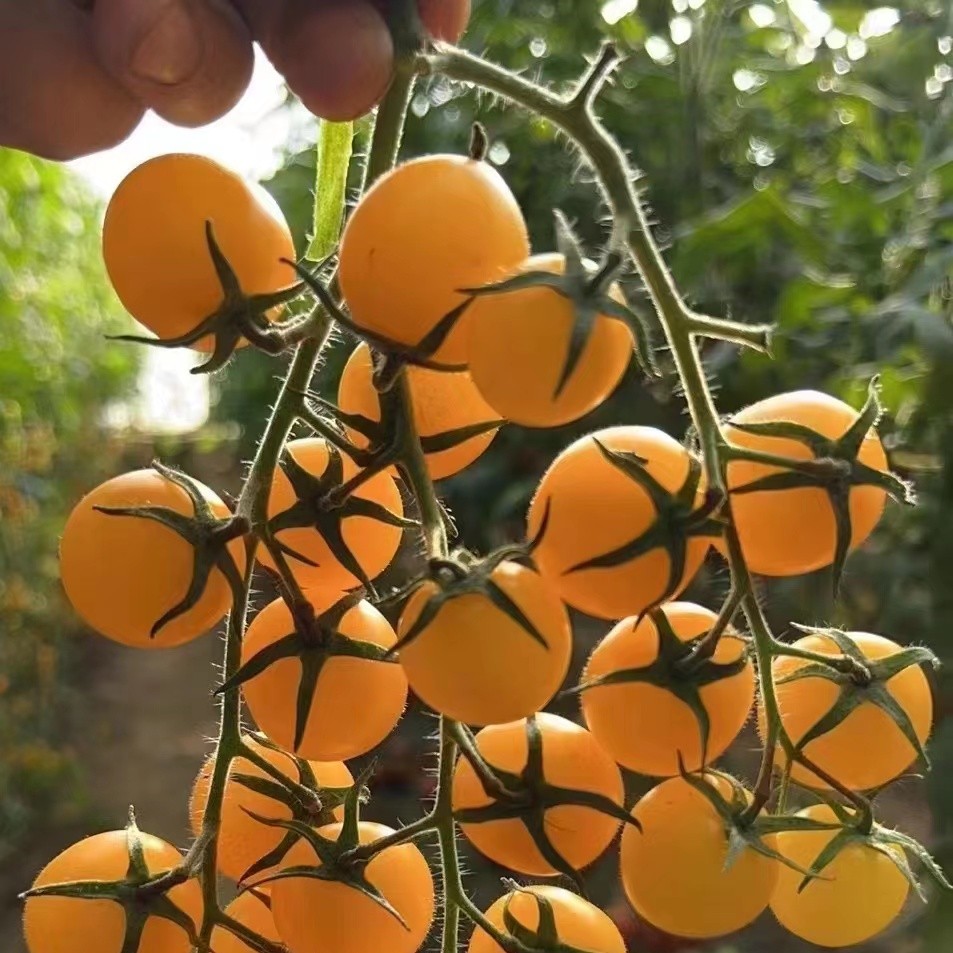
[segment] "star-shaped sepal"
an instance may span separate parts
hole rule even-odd
[[[266,353],[278,354],[302,340],[311,324],[308,317],[292,318],[280,324],[272,324],[267,316],[273,309],[300,296],[306,285],[300,281],[285,288],[271,292],[248,295],[243,291],[238,277],[216,240],[212,223],[208,220],[205,225],[206,242],[222,292],[222,299],[216,310],[202,320],[191,330],[181,335],[168,338],[152,338],[134,335],[117,335],[110,339],[138,343],[163,348],[192,347],[208,337],[212,337],[213,345],[211,355],[205,363],[192,369],[192,373],[210,373],[224,367],[243,339]]]

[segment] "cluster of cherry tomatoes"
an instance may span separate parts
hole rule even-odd
[[[238,687],[261,734],[248,734],[226,780],[216,855],[218,871],[248,888],[225,912],[235,921],[296,953],[412,953],[425,942],[435,910],[434,876],[418,846],[356,816],[355,782],[344,762],[371,751],[395,729],[411,691],[458,732],[451,802],[460,829],[475,849],[518,875],[576,879],[622,832],[620,866],[624,892],[639,915],[663,931],[696,939],[740,930],[769,906],[784,927],[812,942],[839,947],[874,935],[896,918],[908,892],[900,846],[871,841],[867,831],[830,846],[851,825],[846,809],[821,803],[800,813],[807,822],[760,833],[750,790],[710,766],[736,739],[755,707],[755,671],[746,637],[705,608],[677,600],[713,547],[725,550],[723,503],[709,492],[696,452],[655,428],[625,425],[594,432],[567,446],[544,475],[529,508],[525,543],[481,559],[463,551],[435,556],[406,592],[394,626],[375,604],[373,588],[413,525],[402,508],[398,466],[376,464],[393,434],[393,406],[380,351],[404,364],[416,428],[433,479],[449,476],[475,461],[505,422],[544,428],[579,419],[609,396],[628,366],[640,333],[610,272],[586,261],[565,227],[559,252],[532,255],[520,208],[499,174],[478,158],[437,155],[409,161],[378,180],[347,221],[340,248],[341,319],[363,336],[344,369],[336,404],[306,418],[317,430],[287,443],[272,481],[258,561],[273,572],[290,573],[305,602],[277,599],[253,614],[242,643],[241,667],[223,688]],[[271,296],[295,282],[291,238],[281,218],[226,170],[195,156],[168,156],[144,164],[119,187],[106,215],[103,244],[110,278],[129,311],[162,340],[192,335],[195,347],[214,350],[228,329],[282,327]],[[174,647],[202,635],[227,613],[246,574],[248,524],[205,485],[162,467],[115,477],[78,503],[65,528],[60,552],[63,585],[78,614],[104,636],[140,649]],[[734,540],[754,573],[789,577],[834,564],[870,535],[885,505],[887,461],[872,419],[831,396],[805,390],[761,401],[733,417],[723,439],[742,451],[726,470]],[[813,629],[774,663],[783,731],[822,774],[793,763],[793,781],[827,791],[830,779],[862,792],[887,784],[914,764],[931,729],[931,690],[915,659],[882,636]],[[608,916],[566,888],[517,888],[486,911],[492,924],[530,947],[624,953],[624,942]],[[50,863],[35,884],[129,880],[133,853],[152,876],[180,863],[172,847],[133,830],[83,840]],[[585,727],[544,711],[567,677],[573,640],[567,606],[616,623],[592,653],[577,689]],[[116,953],[122,931],[107,898],[72,906],[69,948]],[[26,931],[31,953],[66,953],[43,910],[69,899],[40,892],[26,901]],[[188,953],[190,938],[156,907],[136,948],[142,953]],[[659,781],[634,807],[625,806],[621,766]],[[200,836],[214,765],[200,770],[190,805],[194,830]],[[191,880],[164,895],[196,922],[201,913],[201,889]],[[219,926],[211,944],[217,953],[255,949]],[[478,927],[470,953],[494,953],[500,946]],[[822,656],[853,660],[846,670],[818,665]],[[809,876],[827,850],[824,873]]]

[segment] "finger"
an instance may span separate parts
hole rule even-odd
[[[220,117],[235,105],[248,85],[253,67],[253,48],[247,28],[233,6],[225,0],[96,0],[93,18],[97,50],[105,67],[132,94],[164,118],[179,125],[198,126]]]
[[[108,148],[126,138],[139,122],[144,108],[105,72],[94,55],[90,16],[66,0],[0,0],[0,144],[61,161]]]
[[[323,118],[338,121],[356,118],[375,106],[386,91],[393,73],[394,50],[392,40],[384,19],[368,0],[237,0],[261,45],[278,70],[283,73],[289,86],[311,112]]]

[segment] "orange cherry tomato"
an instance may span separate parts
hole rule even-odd
[[[603,402],[619,384],[634,350],[631,330],[618,320],[600,314],[595,320],[574,369],[560,388],[578,318],[573,302],[552,288],[538,287],[477,297],[468,314],[468,365],[474,382],[486,401],[503,417],[521,425],[536,427],[554,427],[579,419]],[[565,269],[565,259],[559,254],[535,255],[520,265],[516,272],[545,271],[560,275]],[[613,284],[610,295],[623,303],[621,290]]]
[[[804,745],[804,755],[845,785],[856,790],[867,790],[882,786],[900,776],[916,761],[917,752],[892,718],[883,710],[870,702],[864,702],[835,727]],[[776,657],[772,666],[782,724],[795,746],[833,707],[841,694],[841,686],[825,678],[808,676],[787,682],[780,681],[810,663],[790,656]],[[926,743],[932,727],[933,705],[931,689],[923,670],[916,664],[899,672],[886,682],[887,690],[907,716],[922,745]],[[900,645],[879,635],[860,632],[847,633],[866,659],[885,659],[902,650]],[[819,633],[806,635],[794,643],[796,647],[831,657],[843,654],[833,639]],[[792,768],[792,777],[800,783],[826,789],[827,783],[796,761]],[[759,727],[763,738],[765,730],[764,710],[759,709]],[[787,759],[779,747],[776,764],[783,765]]]
[[[679,756],[686,771],[697,771],[720,756],[738,735],[750,715],[754,699],[754,670],[750,660],[745,661],[745,642],[731,629],[721,636],[711,661],[695,672],[683,674],[675,663],[668,666],[660,656],[660,632],[653,613],[639,618],[629,617],[614,627],[593,652],[582,675],[581,684],[631,671],[633,680],[588,688],[582,693],[581,702],[586,724],[599,743],[622,765],[644,775],[668,776],[680,773]],[[710,610],[684,601],[663,604],[658,610],[677,639],[686,644],[707,634],[717,618]],[[682,695],[692,695],[707,719],[707,745],[703,756],[701,726],[698,716]],[[718,667],[723,667],[724,675],[718,676]]]
[[[280,530],[275,537],[293,552],[304,556],[310,563],[288,554],[288,564],[302,587],[342,591],[358,586],[362,582],[341,561],[324,535],[313,525]],[[345,547],[371,580],[380,575],[393,559],[400,544],[402,529],[366,515],[352,514],[346,501],[340,508],[330,511],[331,516],[338,514],[333,528],[339,531]],[[288,442],[285,452],[299,467],[315,478],[327,477],[332,458],[327,442],[320,438],[305,438]],[[403,517],[403,506],[399,490],[392,474],[382,471],[362,484],[353,495],[355,499],[377,505],[397,517]],[[272,520],[302,502],[286,472],[279,466],[276,470],[268,501],[268,518]],[[343,482],[358,474],[358,466],[345,454],[335,451],[343,467]],[[266,548],[260,546],[257,557],[262,564],[273,569],[274,563]],[[317,499],[305,499],[306,503],[320,514],[328,515]]]
[[[571,653],[571,630],[565,609],[550,585],[534,571],[514,562],[505,561],[494,569],[489,580],[528,618],[545,646],[482,592],[468,592],[447,600],[418,636],[400,649],[400,661],[413,691],[431,708],[454,719],[475,725],[498,724],[527,717],[545,706],[557,692],[567,672]],[[426,581],[411,595],[401,615],[397,633],[404,640],[432,599],[440,598],[440,588],[434,581]]]
[[[404,843],[381,850],[363,868],[366,879],[403,919],[404,923],[378,903],[351,887],[336,881],[296,877],[276,880],[271,883],[272,909],[279,934],[291,953],[368,953],[372,951],[391,953],[415,953],[428,935],[434,912],[434,885],[429,863],[414,843]],[[283,867],[322,866],[311,844],[301,839],[291,850]],[[361,822],[359,826],[360,844],[371,843],[393,833],[391,829],[380,824]],[[336,840],[342,831],[341,823],[319,828],[318,833],[331,840]]]
[[[488,163],[454,155],[430,155],[406,162],[379,179],[360,201],[343,231],[340,254],[340,282],[353,321],[362,329],[407,346],[417,346],[442,319],[466,300],[460,289],[477,287],[499,279],[528,256],[529,250],[525,221],[515,199],[500,175]],[[463,364],[466,360],[465,321],[459,321],[435,356],[444,363]]]
[[[301,757],[323,761],[337,761],[359,756],[379,744],[395,728],[406,704],[407,680],[400,664],[332,654],[323,665],[308,711],[306,727],[296,753]],[[303,673],[300,658],[282,658],[242,685],[245,701],[258,726],[276,743],[287,750],[294,750],[297,696]],[[279,598],[260,611],[249,625],[242,646],[242,665],[266,648],[295,631],[295,622],[286,604]],[[385,618],[368,601],[361,601],[345,613],[336,629],[350,639],[389,649],[396,643],[395,633]],[[336,600],[309,593],[316,614],[322,614]]]
[[[217,843],[216,860],[221,873],[237,882],[255,864],[278,847],[286,834],[282,829],[267,825],[255,819],[252,814],[275,820],[291,820],[292,812],[286,803],[251,789],[237,780],[236,775],[250,776],[262,780],[275,780],[262,768],[241,756],[231,762],[225,785]],[[189,805],[191,829],[196,837],[201,833],[215,759],[211,756],[205,763],[195,781]],[[347,788],[353,784],[353,776],[342,761],[321,762],[312,761],[308,763],[318,787]],[[287,778],[296,783],[304,783],[301,773],[291,756],[261,743],[247,735],[244,742]],[[335,818],[344,819],[341,807],[335,809]]]
[[[802,888],[804,876],[793,869],[778,863],[778,879],[770,901],[771,910],[780,923],[791,932],[809,943],[825,947],[851,946],[865,941],[884,931],[897,917],[904,907],[909,891],[908,881],[887,854],[864,843],[847,844],[823,870],[820,877],[813,878]],[[815,831],[787,831],[776,834],[776,847],[779,853],[803,869],[811,869],[837,831]],[[798,812],[799,816],[822,822],[836,823],[836,815],[827,805],[815,805]],[[883,849],[902,859],[900,847],[885,845]]]
[[[270,899],[262,892],[253,890],[242,893],[225,908],[225,913],[248,929],[276,944],[281,943],[270,908]],[[222,926],[216,926],[212,933],[210,946],[214,953],[258,953],[253,947]]]
[[[837,534],[834,511],[828,492],[822,487],[802,487],[732,494],[731,511],[745,560],[752,572],[772,576],[788,576],[807,573],[830,565],[834,560]],[[858,411],[830,395],[808,390],[781,394],[756,403],[733,415],[732,422],[750,424],[784,421],[801,424],[832,440],[841,437],[857,419]],[[881,487],[859,484],[850,489],[851,551],[861,545],[873,531],[883,512],[887,495]],[[799,460],[814,460],[813,450],[800,440],[748,434],[729,424],[724,430],[728,441],[737,446]],[[784,470],[780,467],[736,459],[728,467],[729,492]],[[888,470],[885,452],[876,431],[871,429],[861,445],[857,460],[878,471]]]
[[[74,608],[87,624],[112,640],[135,648],[157,649],[177,646],[193,640],[215,626],[229,610],[233,596],[225,577],[217,567],[212,570],[202,595],[195,606],[167,623],[152,637],[150,633],[155,623],[185,598],[194,573],[194,551],[191,545],[173,529],[146,517],[100,513],[95,507],[161,507],[192,517],[195,507],[185,490],[152,469],[129,472],[107,481],[86,495],[74,508],[67,521],[60,544],[60,570],[63,587]],[[229,510],[215,492],[199,484],[201,492],[217,518],[228,518]],[[240,574],[245,570],[245,548],[240,538],[227,545]]]
[[[216,240],[246,295],[273,293],[295,282],[295,273],[281,258],[295,260],[295,251],[290,232],[275,203],[262,191],[253,190],[234,173],[206,157],[188,154],[171,154],[155,157],[138,166],[122,181],[108,204],[103,229],[103,253],[109,277],[124,306],[135,318],[161,338],[172,338],[188,333],[217,310],[224,296],[206,241],[206,223],[211,223]],[[212,346],[211,338],[204,338],[196,345],[207,352]]]
[[[500,416],[484,401],[467,372],[441,372],[411,365],[406,369],[412,402],[414,422],[426,452],[430,441],[457,430],[498,420]],[[346,413],[361,415],[373,421],[381,421],[381,401],[373,383],[373,366],[370,349],[363,342],[352,353],[342,373],[338,393],[338,407]],[[491,443],[498,430],[494,429],[465,440],[447,449],[438,449],[426,453],[431,479],[438,480],[453,475],[475,461]],[[347,433],[354,444],[363,449],[368,445],[368,439],[350,428]]]
[[[121,905],[110,899],[84,899],[55,896],[39,896],[27,898],[23,917],[26,942],[30,953],[121,953],[126,929],[126,916]],[[130,864],[127,831],[110,831],[88,837],[72,845],[47,864],[34,881],[33,888],[82,881],[120,882],[126,879]],[[192,945],[185,930],[165,918],[150,915],[147,920],[136,953],[190,953]],[[139,836],[145,864],[151,876],[157,876],[181,865],[182,856],[172,845],[143,832]],[[201,925],[203,910],[202,892],[199,883],[193,879],[171,888],[166,895],[192,922],[196,929]]]
[[[642,831],[627,825],[622,834],[621,869],[624,891],[638,914],[661,931],[687,938],[712,938],[735,932],[755,920],[766,907],[778,877],[778,862],[747,847],[726,870],[728,839],[725,823],[709,800],[680,776],[661,782],[639,801],[632,813],[641,823]],[[710,773],[705,776],[728,801],[732,798],[730,784],[723,776]]]
[[[575,441],[558,456],[543,477],[529,508],[528,537],[535,542],[534,557],[540,570],[567,603],[584,612],[607,619],[636,615],[678,594],[698,571],[711,544],[707,536],[673,533],[671,540],[676,545],[684,542],[684,568],[673,578],[670,554],[661,544],[627,560],[624,551],[655,525],[660,515],[648,491],[607,458],[604,451],[628,453],[641,459],[648,474],[673,498],[688,480],[692,458],[686,448],[658,429],[638,426],[622,426],[601,430]],[[586,562],[618,554],[612,565],[587,568]],[[695,495],[695,505],[700,507],[704,499],[704,480],[700,480]]]
[[[597,794],[621,807],[624,793],[621,775],[617,766],[589,732],[567,719],[540,712],[535,716],[541,744],[544,782],[555,787]],[[592,807],[575,804],[559,804],[543,811],[544,830],[551,845],[573,870],[580,870],[592,863],[606,850],[618,831],[620,820]],[[521,818],[509,818],[473,823],[461,822],[461,831],[480,852],[502,866],[533,876],[552,876],[560,873],[543,854]],[[485,727],[476,736],[477,749],[492,769],[520,776],[527,767],[529,752],[526,720]],[[495,799],[487,794],[469,761],[461,756],[456,765],[453,778],[452,799],[454,812],[483,808],[495,803]]]
[[[486,917],[493,926],[511,936],[505,926],[504,916],[507,908],[521,928],[534,933],[539,930],[540,922],[539,898],[548,901],[552,909],[559,941],[562,948],[584,950],[588,953],[625,953],[626,946],[618,929],[606,913],[571,891],[556,886],[540,885],[527,887],[510,893],[499,899],[486,911]],[[503,953],[502,948],[482,928],[476,927],[468,948],[468,953]]]

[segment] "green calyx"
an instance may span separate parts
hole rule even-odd
[[[953,886],[930,854],[920,843],[910,836],[872,822],[870,818],[859,818],[846,808],[832,800],[824,799],[838,818],[838,825],[827,825],[827,829],[836,829],[837,833],[825,846],[814,860],[808,873],[797,888],[799,893],[808,888],[813,879],[824,879],[824,872],[843,850],[852,846],[866,847],[884,855],[896,866],[922,901],[926,902],[927,898],[923,885],[912,869],[909,858],[912,857],[937,885],[946,890],[953,890]],[[818,827],[808,828],[813,830],[822,829]]]
[[[784,856],[766,842],[765,838],[783,831],[836,830],[842,826],[795,815],[751,815],[750,795],[737,779],[718,771],[707,770],[703,773],[689,773],[681,765],[680,777],[690,786],[704,796],[723,822],[727,845],[724,866],[725,871],[730,869],[746,849],[782,863],[807,877],[818,876],[814,871],[803,868]],[[708,777],[717,777],[729,785],[730,797],[726,798],[717,787],[709,781]]]
[[[341,451],[332,443],[328,442],[329,460],[322,476],[315,476],[298,463],[291,452],[286,450],[279,463],[297,498],[294,504],[268,521],[268,531],[279,551],[314,568],[317,564],[278,539],[277,534],[285,530],[296,528],[312,528],[322,537],[337,561],[369,591],[374,592],[371,580],[345,540],[343,533],[343,522],[350,517],[365,517],[393,527],[406,528],[417,526],[415,522],[392,512],[377,502],[348,493],[342,496],[341,489],[344,485],[344,462]]]
[[[447,372],[467,370],[465,365],[448,364],[438,361],[434,357],[472,304],[472,297],[468,297],[440,319],[420,341],[412,345],[396,341],[357,325],[319,278],[300,264],[288,261],[322,306],[339,325],[372,347],[407,364]]]
[[[325,837],[310,824],[296,819],[289,820],[266,818],[247,810],[248,815],[263,824],[285,830],[291,837],[292,843],[302,839],[312,847],[320,861],[320,865],[291,865],[257,880],[246,889],[250,889],[286,879],[306,879],[339,883],[357,891],[378,905],[394,918],[406,930],[410,929],[405,920],[381,892],[367,879],[366,870],[373,857],[363,857],[360,852],[360,806],[366,799],[366,784],[377,767],[373,762],[364,769],[344,798],[344,819],[342,828],[336,840]]]
[[[527,614],[493,578],[494,571],[505,561],[516,561],[526,565],[526,551],[519,547],[507,547],[481,560],[476,559],[466,551],[460,550],[447,559],[430,559],[426,573],[413,581],[388,601],[405,600],[426,582],[433,582],[438,588],[427,600],[416,620],[387,654],[393,656],[425,634],[446,604],[466,596],[478,595],[488,600],[531,639],[548,651],[548,642]]]
[[[208,220],[205,225],[207,246],[222,290],[222,301],[216,310],[185,334],[170,338],[150,338],[134,335],[113,335],[112,339],[165,348],[189,347],[210,336],[214,342],[212,353],[206,363],[192,369],[192,373],[210,373],[223,367],[233,355],[242,339],[268,354],[278,354],[302,340],[309,325],[309,318],[293,318],[281,324],[272,324],[266,316],[269,311],[298,297],[304,289],[304,283],[300,282],[286,288],[263,294],[248,295],[243,292],[237,276],[215,239],[212,223]]]
[[[909,667],[926,663],[937,669],[940,661],[930,649],[920,646],[908,647],[882,659],[868,659],[848,633],[832,628],[813,628],[795,625],[799,631],[829,639],[837,645],[845,661],[841,665],[834,656],[830,664],[819,661],[806,663],[790,673],[775,680],[778,686],[809,678],[820,678],[839,686],[839,695],[831,707],[795,744],[795,757],[811,742],[838,727],[857,709],[866,704],[872,704],[881,710],[897,725],[922,763],[929,767],[929,759],[908,714],[889,690],[888,681]]]
[[[461,293],[475,298],[516,292],[534,288],[546,288],[566,299],[573,307],[574,321],[563,365],[552,396],[555,401],[561,396],[575,372],[592,336],[597,321],[602,317],[623,322],[632,332],[636,360],[647,377],[659,377],[660,373],[655,360],[650,328],[644,314],[615,299],[610,292],[614,280],[624,264],[625,258],[616,252],[610,252],[599,267],[594,269],[587,262],[580,244],[564,215],[558,209],[555,213],[557,246],[565,261],[565,270],[561,275],[541,270],[525,272],[495,283],[475,288],[461,289]]]
[[[268,774],[268,778],[236,772],[231,774],[231,779],[242,787],[282,804],[291,812],[292,819],[317,828],[334,821],[333,810],[344,803],[352,788],[333,788],[320,786],[309,762],[279,748],[263,735],[257,733],[253,738],[260,744],[290,757],[297,773],[297,778],[291,778],[264,758],[259,759],[246,747],[243,757],[247,758]],[[298,837],[292,831],[287,831],[278,845],[248,868],[239,879],[240,884],[261,872],[279,865]]]
[[[832,561],[832,581],[835,594],[838,590],[853,534],[850,510],[850,493],[856,487],[868,486],[879,488],[895,501],[906,504],[916,503],[912,486],[889,471],[880,471],[861,462],[859,456],[864,441],[870,431],[877,427],[884,411],[879,398],[879,379],[875,376],[870,382],[867,399],[856,420],[840,438],[831,439],[804,425],[788,421],[776,421],[761,423],[745,423],[729,420],[729,425],[742,433],[765,437],[793,440],[809,448],[815,458],[809,461],[780,458],[772,462],[783,469],[730,490],[732,495],[806,488],[817,488],[825,491],[829,498],[834,516],[836,531],[835,549]],[[756,459],[757,455],[747,456],[744,448],[732,448],[731,453],[739,459]]]
[[[332,657],[346,657],[387,664],[392,664],[391,653],[375,643],[356,639],[339,630],[344,617],[364,597],[362,592],[347,595],[321,615],[306,618],[303,611],[295,613],[294,629],[253,656],[230,678],[216,689],[216,694],[221,694],[244,684],[262,673],[279,660],[293,658],[299,659],[302,671],[296,698],[296,717],[293,750],[298,751],[307,729],[314,697],[325,665]]]
[[[541,953],[590,953],[592,952],[563,943],[559,936],[553,905],[548,897],[523,887],[513,881],[504,881],[511,891],[504,904],[503,915],[503,925],[505,930],[523,949]],[[538,923],[535,929],[529,928],[518,920],[512,910],[513,901],[519,893],[531,897],[536,901],[538,919]]]
[[[706,764],[710,729],[710,716],[702,698],[701,691],[706,686],[742,673],[748,663],[748,648],[744,643],[737,659],[729,662],[717,662],[708,654],[699,655],[697,650],[709,637],[709,631],[687,641],[681,640],[673,629],[663,608],[656,608],[646,613],[655,626],[658,636],[658,654],[652,662],[642,667],[617,670],[584,682],[569,690],[568,694],[580,694],[601,687],[616,685],[641,684],[653,685],[672,694],[686,705],[695,717],[699,731],[702,764]],[[741,637],[733,634],[727,637],[743,642]],[[641,618],[632,625],[635,631],[641,623]]]
[[[187,494],[193,506],[193,515],[189,516],[166,507],[153,506],[114,507],[96,506],[95,510],[106,515],[130,518],[150,519],[170,529],[187,542],[193,548],[193,568],[190,584],[182,599],[161,616],[151,627],[150,638],[155,638],[165,626],[193,609],[204,595],[212,570],[219,569],[235,594],[243,589],[242,577],[228,548],[228,544],[249,532],[249,522],[242,516],[217,517],[203,494],[199,484],[188,475],[153,460],[152,466],[161,476],[181,489]]]
[[[559,806],[574,806],[588,808],[641,829],[637,820],[619,804],[599,793],[554,785],[546,779],[544,769],[544,738],[534,715],[524,721],[527,744],[527,763],[520,773],[507,772],[484,761],[473,735],[461,725],[457,732],[462,754],[473,768],[491,802],[486,806],[454,810],[454,819],[461,824],[477,824],[503,820],[516,820],[523,824],[543,858],[557,871],[570,879],[580,892],[584,892],[584,885],[580,874],[563,856],[551,840],[546,824],[546,811]]]
[[[565,570],[566,574],[585,570],[618,568],[656,549],[664,549],[669,558],[669,575],[664,587],[652,604],[657,607],[679,592],[686,567],[689,540],[696,537],[713,538],[722,534],[722,524],[716,516],[723,500],[711,493],[701,505],[697,505],[696,497],[703,473],[701,462],[694,455],[688,454],[688,473],[682,486],[673,494],[648,471],[647,460],[630,451],[613,450],[592,436],[593,442],[607,462],[647,493],[656,511],[656,518],[648,528],[630,541],[608,552],[585,560]],[[548,529],[551,499],[547,503],[538,531],[529,546],[530,553],[541,544]]]
[[[149,917],[156,917],[170,921],[184,931],[192,944],[199,947],[200,943],[193,920],[168,897],[168,891],[188,881],[195,874],[183,865],[158,875],[150,874],[144,853],[141,833],[137,825],[133,808],[130,806],[126,829],[128,865],[125,877],[115,881],[90,880],[47,885],[30,889],[19,896],[21,900],[46,897],[61,897],[86,900],[111,901],[122,907],[125,917],[125,933],[120,953],[137,953]]]

